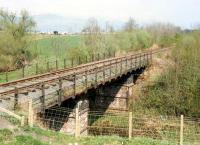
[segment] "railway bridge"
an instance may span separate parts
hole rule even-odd
[[[0,84],[0,107],[6,108],[10,110],[15,110],[20,111],[27,115],[29,124],[33,125],[33,121],[38,124],[52,128],[56,130],[61,130],[66,133],[75,134],[75,129],[74,125],[77,121],[77,116],[81,122],[80,133],[87,133],[88,115],[89,111],[94,109],[95,110],[100,109],[105,111],[109,109],[112,110],[118,109],[126,111],[130,103],[132,94],[132,87],[139,74],[141,74],[145,68],[151,64],[153,54],[166,50],[167,49],[162,49],[148,50],[143,52],[105,59],[106,60],[96,61],[70,68],[55,71],[10,82]],[[65,114],[61,113],[64,107],[65,109]],[[62,119],[58,118],[62,115]]]

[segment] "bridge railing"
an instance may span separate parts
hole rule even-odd
[[[53,82],[58,85],[55,89],[50,88],[49,84],[41,83],[39,86],[41,92],[33,101],[33,103],[35,107],[38,111],[45,110],[45,108],[51,105],[62,104],[60,103],[68,98],[73,97],[82,93],[92,88],[96,88],[98,85],[103,84],[117,78],[134,70],[136,70],[142,67],[149,65],[150,59],[150,54],[146,53],[138,55],[133,55],[102,61],[99,62],[94,65],[85,65],[81,68],[79,69],[75,69],[78,71],[74,71],[70,74],[65,75],[61,76],[56,80]],[[63,84],[66,83],[65,85]],[[49,89],[50,91],[47,90]]]
[[[75,58],[69,59],[66,58],[62,59],[50,60],[34,63],[26,65],[21,68],[12,70],[8,70],[0,73],[0,83],[2,83],[12,81],[23,78],[41,74],[54,71],[60,69],[64,69],[77,66],[81,64],[84,64],[90,62],[97,61],[115,56],[115,54],[109,54],[103,53],[102,55],[98,54],[94,56],[94,55],[89,58],[88,56],[85,56],[85,58],[80,57],[80,56]]]

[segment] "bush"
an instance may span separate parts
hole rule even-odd
[[[200,117],[200,98],[199,100],[200,92],[200,58],[199,60],[200,52],[200,31],[195,32],[188,34],[183,34],[177,43],[177,47],[173,49],[172,57],[175,63],[175,65],[171,68],[170,68],[168,72],[159,78],[157,83],[152,87],[148,93],[147,97],[143,98],[141,102],[144,108],[154,109],[163,114],[176,115],[184,114],[185,115],[195,117]]]

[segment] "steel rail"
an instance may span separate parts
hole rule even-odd
[[[4,88],[8,87],[22,83],[27,82],[33,81],[35,80],[39,80],[50,77],[50,76],[54,76],[56,77],[48,80],[44,80],[41,82],[37,82],[33,84],[30,84],[26,86],[16,88],[18,89],[21,91],[22,91],[27,88],[40,86],[39,85],[43,82],[44,83],[51,83],[59,79],[60,77],[65,78],[70,76],[74,74],[74,73],[78,75],[83,73],[86,71],[91,71],[95,69],[97,67],[99,68],[106,67],[110,66],[114,64],[119,63],[118,60],[129,59],[127,60],[133,59],[137,59],[139,55],[139,57],[143,58],[145,57],[141,55],[147,54],[145,55],[150,55],[163,51],[167,50],[169,48],[164,48],[160,49],[157,49],[144,51],[139,53],[132,54],[118,57],[110,58],[104,60],[92,62],[85,64],[80,65],[72,68],[62,69],[55,71],[43,74],[30,77],[14,81],[0,84],[0,87]],[[1,97],[2,96],[15,93],[15,89],[13,88],[14,89],[7,90],[0,92]],[[104,63],[111,62],[113,61],[115,62],[104,65],[106,64]],[[68,73],[70,74],[65,74]],[[100,66],[97,66],[98,65]],[[89,68],[90,67],[92,68]]]

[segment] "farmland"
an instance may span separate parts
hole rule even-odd
[[[72,48],[77,47],[80,45],[81,41],[82,41],[81,36],[56,36],[52,35],[52,36],[45,37],[43,38],[37,39],[31,43],[29,47],[28,48],[32,53],[37,54],[36,61],[39,60],[49,60],[59,58],[66,58],[67,55],[66,55],[68,48]]]

